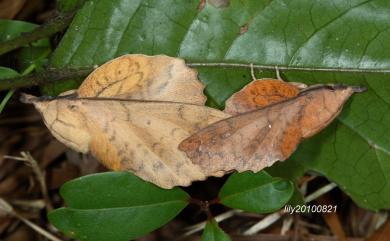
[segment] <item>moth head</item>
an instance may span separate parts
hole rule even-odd
[[[44,97],[37,97],[25,94],[21,96],[21,101],[25,103],[30,103],[34,105],[37,110],[41,113],[45,124],[56,138],[71,148],[84,153],[88,152],[90,139],[91,139],[88,127],[87,127],[83,111],[83,105],[81,101],[76,99]]]

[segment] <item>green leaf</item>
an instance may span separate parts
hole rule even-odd
[[[66,12],[76,10],[76,9],[81,7],[87,0],[59,0],[57,3],[57,8],[62,12]]]
[[[178,188],[168,190],[162,189],[150,183],[146,182],[131,174],[126,172],[109,172],[85,176],[71,181],[63,185],[60,192],[68,206],[67,208],[61,208],[49,213],[49,218],[50,222],[67,235],[80,240],[103,241],[113,240],[118,241],[125,241],[139,237],[156,229],[166,223],[177,215],[188,203],[188,196],[185,192]]]
[[[231,240],[227,234],[218,226],[217,222],[213,219],[207,221],[206,226],[202,235],[201,240],[202,241],[231,241]]]
[[[366,86],[369,90],[363,94],[356,94],[348,104],[335,125],[344,127],[330,129],[331,134],[337,137],[337,143],[331,139],[318,139],[303,144],[311,148],[300,148],[295,156],[301,159],[292,165],[299,169],[288,169],[293,177],[307,170],[316,170],[346,189],[351,196],[360,206],[371,209],[390,208],[390,196],[387,191],[390,175],[386,163],[390,163],[390,86],[388,82],[388,74],[361,72],[344,73],[340,68],[381,69],[390,70],[390,3],[386,0],[316,1],[308,0],[254,0],[232,1],[228,8],[216,8],[207,3],[203,9],[198,10],[199,1],[150,0],[140,1],[116,0],[112,1],[92,0],[87,2],[77,14],[55,53],[50,64],[54,67],[74,66],[78,67],[99,64],[120,55],[128,53],[161,54],[184,57],[187,61],[210,62],[235,62],[277,66],[305,67],[308,71],[285,71],[281,73],[285,80],[312,84],[335,82]],[[209,98],[207,103],[212,106],[222,108],[226,99],[251,80],[248,68],[199,68],[199,78],[207,84],[206,93]],[[344,171],[337,168],[353,165],[362,170],[370,170],[382,177],[378,183],[367,175],[357,175],[356,169],[349,168]],[[370,147],[374,154],[369,158],[357,159],[353,151],[361,146]],[[374,187],[375,192],[362,191],[359,184],[363,179],[368,186]],[[335,144],[344,143],[366,143],[341,149]],[[255,73],[257,77],[273,77],[276,73],[268,72]],[[323,150],[337,149],[336,153],[332,152],[332,162],[326,159],[331,155]],[[330,72],[315,71],[316,68],[336,68]],[[340,130],[348,128],[348,136]],[[308,154],[315,152],[314,157]],[[293,161],[289,160],[280,166]]]
[[[341,185],[338,186],[355,200],[361,200],[360,205],[367,208],[378,209],[388,206],[387,202],[390,196],[390,157],[389,153],[370,145],[367,141],[348,126],[340,122],[336,122],[324,131],[302,145],[301,150],[293,156],[291,161],[296,162],[304,162],[306,169],[314,170],[326,176],[331,180]]]
[[[18,72],[10,68],[0,66],[0,82],[1,80],[1,79],[5,79],[12,78],[16,77],[20,75]]]
[[[48,61],[48,57],[51,51],[52,50],[48,47],[23,47],[18,51],[17,55],[18,61],[18,65],[19,69],[25,69],[32,65],[34,65],[37,70],[42,70],[44,66]]]
[[[16,71],[12,69],[0,66],[0,81],[1,83],[1,79],[6,79],[16,77],[21,75]],[[5,106],[9,100],[12,96],[14,92],[14,90],[9,90],[4,98],[1,100],[0,105],[0,114],[1,114]]]
[[[247,171],[242,173],[235,173],[230,176],[220,191],[219,196],[221,203],[232,208],[240,209],[251,212],[264,213],[272,212],[279,209],[287,203],[293,195],[294,189],[293,184],[289,181],[278,178],[274,178],[265,172],[261,171],[257,173]]]
[[[289,205],[295,206],[300,205],[304,205],[305,203],[304,198],[302,194],[296,185],[295,187],[294,185],[294,191],[292,196],[288,202]]]
[[[48,39],[42,39],[37,41],[36,41],[27,46],[20,48],[17,52],[18,71],[23,72],[21,71],[28,68],[32,65],[39,69],[47,62],[47,58],[51,51]],[[6,41],[14,38],[19,36],[23,33],[30,32],[39,26],[28,22],[19,21],[15,20],[0,20],[0,42]]]
[[[39,25],[34,24],[27,22],[16,20],[8,20],[0,19],[0,42],[3,42],[14,38],[19,36],[23,33],[30,32],[39,26]],[[32,46],[41,47],[45,47],[49,46],[49,42],[48,39],[42,39],[32,43]]]

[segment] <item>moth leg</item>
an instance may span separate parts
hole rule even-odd
[[[298,88],[300,90],[306,89],[308,86],[306,84],[298,82],[289,82],[289,84],[291,84]],[[280,71],[278,66],[275,66],[276,76],[278,80],[280,80],[285,81],[281,78],[280,74]]]
[[[280,75],[279,67],[277,66],[275,66],[276,76],[278,80],[282,80],[283,82],[283,80]]]
[[[250,70],[251,76],[253,81],[257,80],[256,76],[255,76],[253,64],[252,62],[250,65]]]

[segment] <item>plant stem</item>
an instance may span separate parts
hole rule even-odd
[[[251,68],[264,70],[295,71],[319,72],[333,72],[356,73],[377,73],[390,74],[390,69],[371,69],[365,68],[367,69],[361,68],[362,69],[356,68],[331,68],[309,67],[283,66],[277,65],[258,65],[239,63],[186,63],[190,67],[211,67],[234,68]]]
[[[57,17],[44,24],[32,31],[27,33],[24,33],[19,36],[9,40],[0,43],[0,55],[4,54],[11,51],[35,41],[53,35],[53,34],[63,30],[69,25],[74,15],[74,11],[70,13],[64,14]]]
[[[10,89],[2,101],[1,100],[0,107],[0,114],[1,114],[7,103],[12,96],[15,91],[14,87],[13,89]],[[31,65],[25,69],[21,75],[22,76],[28,75],[30,73],[36,68],[35,64],[33,64]]]
[[[14,92],[14,90],[12,89],[8,91],[8,92],[2,101],[1,100],[0,107],[0,114],[1,114],[6,104],[12,96]]]
[[[84,68],[82,69],[49,69],[44,72],[36,73],[24,76],[16,77],[17,78],[4,79],[0,81],[0,90],[32,86],[41,84],[46,83],[51,83],[64,80],[77,79],[83,77],[89,74],[94,68]]]
[[[26,87],[46,83],[50,83],[72,79],[76,79],[84,77],[94,70],[90,65],[82,68],[54,69],[49,69],[44,72],[33,74],[31,75],[1,80],[0,83],[0,90],[4,90],[14,88]],[[283,66],[260,65],[256,65],[237,63],[193,63],[189,62],[186,66],[193,67],[209,67],[232,68],[242,68],[268,70],[291,71],[324,72],[353,73],[375,73],[390,74],[390,69],[365,69],[343,68],[325,68],[305,67]]]

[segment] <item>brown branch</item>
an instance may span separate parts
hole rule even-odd
[[[47,83],[53,83],[66,80],[77,79],[87,76],[93,69],[92,67],[85,67],[87,68],[73,69],[49,69],[43,72],[36,73],[24,76],[13,78],[0,80],[0,90],[4,90],[8,89],[26,87]]]
[[[58,81],[62,81],[74,79],[79,79],[84,77],[94,70],[94,68],[90,66],[79,68],[51,69],[48,69],[43,72],[28,75],[14,78],[0,80],[0,91],[8,89],[32,86],[47,83],[53,83]],[[375,73],[390,74],[390,69],[365,69],[343,68],[327,68],[305,67],[283,66],[259,65],[236,63],[193,63],[189,62],[186,66],[193,67],[209,67],[232,68],[243,68],[264,70],[293,71],[320,72],[354,73],[358,73],[362,74],[367,73]]]
[[[0,56],[6,53],[28,44],[37,40],[45,38],[65,29],[70,23],[75,13],[76,12],[72,12],[60,15],[35,29],[32,31],[27,33],[23,33],[19,36],[0,43]]]
[[[22,161],[26,162],[32,169],[35,174],[41,189],[41,192],[46,204],[47,213],[53,210],[53,207],[49,196],[48,193],[46,182],[44,175],[37,161],[33,158],[29,152],[21,152],[21,157],[8,156],[6,155],[3,157],[5,158]]]
[[[55,241],[61,241],[61,240],[49,232],[32,222],[22,216],[16,212],[13,208],[5,199],[1,198],[0,199],[0,213],[3,214],[9,215],[18,219],[24,223],[35,231],[47,238],[48,240]]]

